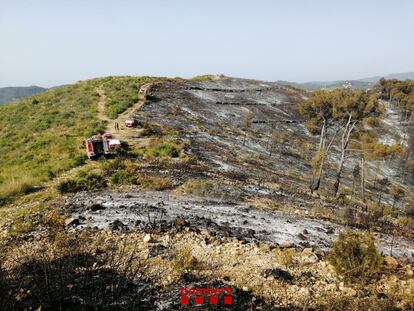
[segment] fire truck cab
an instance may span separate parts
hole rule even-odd
[[[94,158],[98,158],[101,156],[116,154],[116,150],[120,147],[120,141],[114,138],[111,133],[106,133],[102,135],[95,135],[85,140],[86,153],[89,159]]]

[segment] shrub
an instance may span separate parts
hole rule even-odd
[[[188,243],[185,244],[180,246],[178,246],[174,249],[172,262],[171,260],[173,269],[180,274],[193,267],[197,264],[197,260],[196,259],[192,254],[192,245]]]
[[[348,280],[362,278],[370,276],[379,270],[382,263],[382,258],[377,249],[374,238],[369,234],[364,234],[352,231],[340,234],[337,241],[333,245],[332,250],[329,256],[329,261],[334,267],[337,273],[344,276]]]
[[[198,196],[212,199],[216,201],[225,202],[231,202],[238,201],[242,195],[240,190],[233,188],[222,183],[218,181],[210,180],[203,180],[191,179],[184,183],[182,190],[186,193]]]
[[[162,190],[169,189],[173,187],[173,185],[172,181],[167,178],[160,177],[156,176],[144,176],[140,178],[138,182],[141,187],[146,189],[155,190]]]
[[[164,143],[157,145],[152,148],[148,149],[147,155],[154,157],[166,158],[164,157],[177,157],[179,156],[179,152],[176,146],[173,145],[168,143]]]
[[[60,193],[67,193],[74,192],[78,191],[78,185],[76,181],[72,179],[67,179],[69,180],[64,180],[59,183],[57,187],[57,188]]]
[[[295,263],[297,255],[298,255],[295,249],[293,248],[287,248],[285,249],[278,249],[276,253],[276,258],[277,262],[281,264],[287,268],[291,267]]]
[[[127,170],[117,170],[119,171],[115,171],[110,178],[110,183],[114,185],[127,185],[132,184],[134,180],[133,176],[131,176]]]
[[[406,206],[404,211],[406,215],[413,217],[414,217],[414,205],[408,205]]]
[[[149,157],[156,158],[176,158],[180,156],[180,152],[182,148],[181,144],[171,141],[166,141],[155,139],[153,139],[150,145],[144,148],[135,151],[133,154]]]
[[[102,176],[98,174],[81,171],[76,178],[72,179],[63,180],[58,184],[57,188],[60,193],[68,193],[80,191],[96,189],[105,187],[106,183]]]

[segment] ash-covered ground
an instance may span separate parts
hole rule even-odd
[[[168,230],[178,223],[195,231],[206,230],[218,237],[235,237],[247,242],[262,242],[272,245],[292,245],[303,248],[310,247],[326,251],[339,232],[348,228],[329,219],[322,220],[310,217],[315,209],[324,208],[337,215],[342,209],[341,203],[311,194],[308,189],[310,177],[310,157],[317,138],[308,133],[296,106],[306,98],[305,92],[272,83],[232,78],[224,78],[210,81],[165,82],[153,85],[144,105],[132,115],[142,124],[178,132],[180,140],[187,142],[185,153],[195,159],[191,162],[167,164],[143,159],[140,164],[141,172],[170,178],[175,181],[176,189],[154,192],[134,188],[121,191],[81,192],[68,199],[67,206],[73,217],[72,226],[116,230]],[[388,234],[377,233],[376,237],[381,251],[388,256],[392,250],[392,255],[414,261],[414,242],[402,237],[393,238]],[[180,186],[190,179],[213,180],[229,195],[222,197],[197,197],[180,192]],[[328,193],[335,167],[328,164],[322,183]],[[351,177],[354,161],[345,166],[343,185],[352,185]],[[276,210],[255,203],[264,201],[273,202],[281,208]],[[132,146],[148,139],[140,136],[138,128]],[[245,119],[249,111],[253,117],[246,128]],[[389,163],[390,179],[398,178]],[[390,201],[390,196],[385,192],[382,199]],[[368,191],[376,191],[368,184]],[[335,152],[330,159],[335,160]]]
[[[327,251],[340,232],[347,230],[347,228],[327,221],[310,219],[280,211],[259,209],[251,205],[245,204],[227,204],[201,201],[195,198],[172,195],[167,192],[134,190],[126,193],[112,192],[81,192],[72,197],[68,203],[74,211],[73,222],[80,228],[87,227],[97,229],[109,229],[113,231],[127,231],[135,229],[166,232],[176,227],[187,228],[196,232],[206,231],[210,235],[218,238],[235,237],[240,240],[246,242],[265,243],[272,246],[307,248],[312,248]],[[386,234],[376,234],[376,238],[379,248],[384,255],[389,255],[392,248],[392,255],[398,258],[405,258],[409,260],[414,260],[414,241],[399,237],[394,238]]]

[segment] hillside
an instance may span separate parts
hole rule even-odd
[[[9,309],[46,308],[75,310],[79,307],[151,310],[188,310],[180,301],[182,287],[227,287],[234,296],[230,310],[364,310],[374,305],[379,310],[408,310],[413,307],[414,287],[413,273],[414,255],[412,204],[413,182],[411,174],[402,174],[407,154],[396,152],[383,157],[366,157],[363,170],[357,168],[362,158],[357,150],[349,153],[345,162],[338,194],[331,193],[340,156],[341,135],[334,136],[332,151],[327,156],[320,188],[316,191],[310,187],[318,152],[319,134],[300,110],[313,94],[297,88],[271,82],[216,76],[201,76],[190,80],[149,77],[109,77],[84,81],[13,102],[0,107],[0,165],[0,195],[2,206],[0,210],[0,285],[8,289],[0,294]],[[401,119],[401,107],[382,94],[377,111],[361,127],[361,133],[387,144],[376,144],[387,151],[390,146],[409,147],[410,123]],[[87,161],[82,143],[87,136],[108,130],[124,142],[116,157]],[[138,126],[128,129],[122,122],[127,118],[136,118]],[[361,172],[364,172],[365,192],[360,193]],[[333,126],[327,131],[330,138],[334,130]]]
[[[36,86],[30,86],[28,87],[6,87],[0,88],[0,104],[19,99],[25,97],[31,96],[40,93],[44,92],[48,89]]]

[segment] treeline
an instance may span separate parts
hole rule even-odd
[[[414,184],[414,112],[414,80],[407,80],[403,81],[392,79],[394,80],[388,80],[381,78],[375,89],[379,92],[380,99],[387,101],[398,113],[401,124],[404,128],[404,131],[401,144],[406,144],[407,148],[406,153],[402,160],[400,165],[401,169],[401,174],[405,181]]]
[[[373,168],[366,165],[366,161],[395,161],[399,163],[399,168],[404,171],[405,179],[413,178],[414,170],[413,129],[412,125],[414,102],[414,81],[381,80],[374,90],[355,90],[346,88],[330,90],[319,90],[312,93],[309,98],[300,107],[300,112],[305,119],[308,130],[319,137],[318,145],[314,147],[316,151],[311,161],[312,175],[310,186],[311,191],[318,191],[321,185],[327,159],[334,159],[334,181],[332,187],[332,196],[338,196],[345,164],[351,158],[353,166],[352,197],[357,187],[362,202],[366,202],[366,190],[367,170]],[[404,132],[401,141],[391,145],[385,144],[379,139],[381,120],[386,110],[387,103],[400,112]],[[387,187],[387,191],[394,199],[394,204],[407,194],[398,184],[391,184],[387,176],[381,176],[379,169],[373,182],[373,187],[381,197],[384,189],[380,187]],[[339,151],[339,156],[331,157],[333,148]]]

